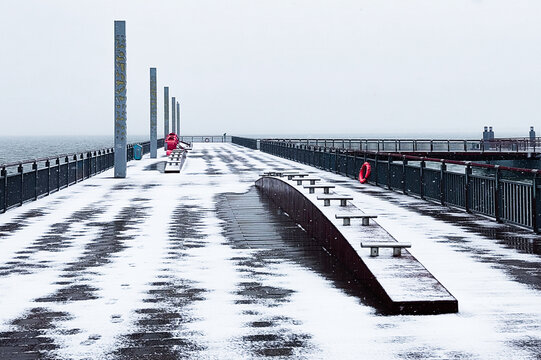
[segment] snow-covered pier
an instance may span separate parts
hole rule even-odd
[[[180,174],[164,174],[165,154],[128,163],[126,179],[114,179],[112,169],[68,188],[0,215],[0,359],[216,359],[285,358],[323,359],[396,358],[537,359],[541,353],[541,261],[538,235],[358,182],[348,178],[227,143],[197,143],[187,157]],[[255,188],[254,183],[264,171],[283,168],[307,172],[335,186],[336,192],[351,195],[353,204],[365,212],[378,214],[377,223],[397,240],[413,244],[409,251],[459,300],[458,314],[393,316],[386,313],[379,300],[304,231]]]

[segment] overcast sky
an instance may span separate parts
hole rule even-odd
[[[126,20],[128,59],[128,134],[147,134],[149,126],[149,67],[157,67],[159,96],[159,135],[163,134],[163,85],[170,86],[170,93],[182,101],[182,134],[301,134],[327,136],[337,134],[360,136],[381,135],[408,136],[437,135],[441,136],[480,135],[483,125],[494,125],[497,136],[526,135],[530,125],[537,125],[541,134],[541,0],[395,0],[217,1],[213,0],[169,1],[100,1],[0,0],[0,122],[0,135],[113,135],[113,20]]]

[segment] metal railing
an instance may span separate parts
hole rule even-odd
[[[232,140],[232,136],[214,135],[208,135],[206,136],[181,136],[178,138],[182,141],[191,143],[194,142],[196,143],[201,142],[208,142],[212,143],[217,142],[221,143],[224,142],[231,142]]]
[[[415,152],[532,152],[541,151],[541,138],[537,138],[533,140],[526,138],[483,140],[473,140],[453,139],[445,140],[423,139],[356,139],[334,138],[308,139],[264,139],[267,141],[274,141],[291,143],[296,145],[300,145],[346,149],[350,150],[384,152],[393,152],[397,153],[404,152],[410,153]]]
[[[232,143],[256,150],[259,149],[259,140],[250,138],[239,137],[233,136],[232,139]]]
[[[372,173],[368,181],[369,183],[447,205],[463,209],[468,212],[482,214],[501,222],[509,223],[532,229],[538,234],[541,230],[541,177],[538,170],[516,168],[494,165],[469,163],[471,162],[436,159],[399,154],[352,150],[297,144],[289,141],[261,140],[259,150],[278,156],[357,179],[362,163],[367,162],[371,165]]]
[[[28,201],[32,201],[60,190],[82,181],[113,167],[114,163],[114,148],[104,149],[74,154],[64,154],[56,156],[0,165],[0,212],[5,212],[12,207],[19,206]],[[134,160],[133,144],[128,144],[127,149],[127,161]],[[150,142],[139,143],[143,148],[143,154],[150,153]],[[158,139],[158,147],[163,147],[163,139]]]

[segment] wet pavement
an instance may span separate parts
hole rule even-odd
[[[0,359],[360,359],[539,359],[541,355],[541,286],[539,237],[522,230],[375,187],[361,185],[346,178],[230,144],[195,144],[180,174],[163,174],[164,157],[129,163],[128,179],[113,179],[111,170],[60,192],[0,215]],[[398,240],[412,242],[412,252],[460,302],[460,313],[431,316],[390,316],[382,310],[378,300],[285,214],[253,186],[260,173],[273,169],[296,169],[309,171],[337,185],[337,192],[352,194],[356,205],[367,212],[380,214],[377,221]]]

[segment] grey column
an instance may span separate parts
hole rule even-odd
[[[114,36],[115,52],[114,56],[115,76],[115,124],[114,129],[115,133],[114,148],[114,174],[115,178],[126,178],[127,156],[127,94],[126,90],[127,82],[127,65],[126,42],[125,21],[114,21]]]
[[[176,101],[175,97],[172,97],[171,108],[172,106],[172,116],[171,120],[172,126],[172,132],[178,135],[176,129],[176,120],[175,122],[176,116]]]
[[[156,68],[150,68],[150,158],[157,158],[157,83]]]
[[[180,138],[180,104],[181,103],[177,102],[177,107],[176,111],[177,119],[177,123],[176,130],[177,128],[177,133],[179,136]]]
[[[169,133],[169,87],[164,87],[164,139],[166,138]],[[167,150],[167,145],[164,140],[164,150]]]

